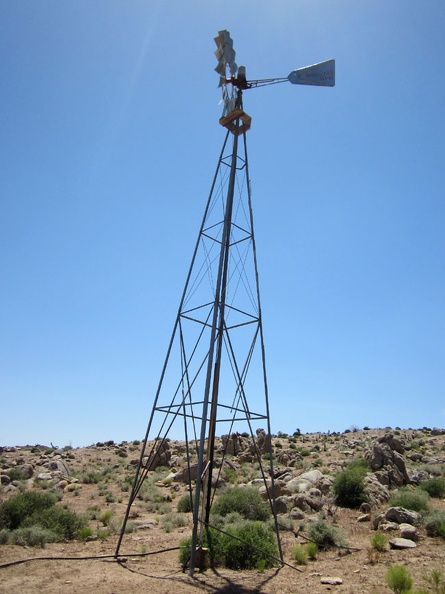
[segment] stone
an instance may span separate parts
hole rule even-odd
[[[63,477],[69,477],[70,473],[67,466],[62,459],[56,459],[55,460],[51,460],[48,464],[48,469],[52,471],[56,471],[60,473]]]
[[[362,514],[369,514],[371,511],[371,506],[368,502],[364,502],[360,505],[359,510]]]
[[[230,435],[225,435],[221,436],[222,445],[217,450],[224,453],[231,455],[237,455],[242,452],[248,448],[248,440],[238,433],[234,433]]]
[[[51,481],[53,478],[51,474],[42,472],[43,473],[39,473],[36,478],[37,481]]]
[[[323,495],[328,495],[331,490],[334,480],[334,476],[324,475],[316,482],[316,487],[321,491]]]
[[[144,464],[147,470],[154,470],[160,466],[168,466],[170,461],[171,456],[171,452],[169,442],[165,440],[161,440],[157,446],[152,452],[148,458],[144,460]]]
[[[262,498],[266,500],[271,496],[277,498],[281,496],[285,496],[293,494],[288,485],[285,481],[279,480],[274,481],[274,485],[272,489],[272,483],[268,478],[267,483],[267,489],[262,478],[257,480],[263,485],[259,488],[259,492]],[[252,480],[252,484],[256,483]]]
[[[262,454],[271,452],[272,444],[271,435],[266,433],[264,429],[257,429],[256,432],[257,435],[256,444],[252,444],[250,447],[250,453],[256,456],[257,450]]]
[[[281,514],[287,513],[289,508],[293,506],[294,504],[293,499],[292,497],[284,496],[280,496],[275,499],[276,511],[276,513]]]
[[[290,512],[290,518],[294,520],[301,520],[305,518],[305,516],[304,512],[296,507],[294,507]]]
[[[0,483],[3,485],[9,485],[11,481],[9,476],[5,474],[2,474],[0,477]]]
[[[385,532],[395,531],[399,530],[399,524],[398,524],[394,522],[386,521],[382,521],[379,525],[379,529]]]
[[[389,542],[390,547],[394,549],[403,549],[416,548],[417,546],[415,542],[411,540],[404,538],[394,538],[396,539],[391,539]]]
[[[385,514],[385,518],[390,521],[396,522],[398,524],[406,523],[412,525],[418,524],[422,516],[418,513],[401,507],[390,507]]]
[[[374,472],[379,471],[383,471],[387,474],[380,473],[379,480],[384,484],[390,487],[401,486],[410,482],[410,481],[402,455],[397,451],[392,449],[388,443],[378,441],[373,444],[371,449],[365,452],[365,457],[369,462],[371,468]]]
[[[172,475],[170,473],[167,478],[174,480],[172,481],[183,482],[188,484],[192,481],[196,480],[197,474],[197,464],[190,465],[190,473],[187,467],[180,471]]]
[[[385,519],[385,514],[382,512],[380,512],[380,513],[376,515],[372,521],[372,527],[375,531],[376,530],[379,528],[380,523],[384,521]]]
[[[151,529],[154,526],[158,525],[158,521],[154,519],[146,519],[144,520],[134,520],[133,522],[136,527],[141,530],[147,529]]]
[[[313,485],[314,485],[324,476],[320,470],[314,469],[315,470],[308,471],[300,475],[298,478],[303,479],[308,481]]]
[[[34,469],[32,465],[30,464],[22,464],[17,467],[17,468],[25,479],[28,479],[32,477],[34,473]]]
[[[367,494],[370,504],[375,507],[379,507],[390,499],[390,492],[387,486],[383,485],[379,480],[376,473],[368,473],[364,479],[365,489],[365,493]]]
[[[391,449],[399,453],[399,454],[403,454],[404,452],[404,448],[400,440],[392,434],[388,433],[381,437],[377,440],[381,443],[385,443],[388,444]]]
[[[360,515],[357,519],[357,522],[369,522],[371,519],[371,515],[368,513]]]
[[[288,481],[287,480],[287,485],[291,492],[294,493],[302,493],[308,491],[311,487],[311,483],[307,480],[300,477],[295,477]]]
[[[402,538],[408,539],[413,541],[417,541],[419,536],[417,528],[413,526],[410,524],[403,523],[399,525],[401,539]]]
[[[430,476],[428,472],[420,470],[411,476],[411,479],[412,483],[419,484],[430,479]]]
[[[320,584],[329,585],[339,585],[343,584],[343,580],[341,578],[337,577],[322,577],[320,581],[322,583]]]

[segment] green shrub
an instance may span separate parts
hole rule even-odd
[[[238,512],[244,519],[251,520],[265,521],[270,517],[271,513],[270,507],[263,501],[259,493],[256,489],[248,488],[242,488],[234,487],[219,497],[215,502],[212,509],[213,512],[222,516],[226,516],[233,511]]]
[[[307,548],[304,546],[300,544],[296,544],[293,548],[292,553],[293,558],[296,562],[297,565],[304,565],[307,563],[308,555]]]
[[[87,519],[55,504],[58,500],[57,495],[47,492],[30,491],[18,495],[14,495],[0,507],[0,528],[9,530],[8,542],[33,546],[43,546],[48,542],[55,542],[63,540],[70,540],[76,538],[80,530],[86,526]]]
[[[384,552],[386,549],[388,541],[386,536],[382,533],[375,533],[371,538],[371,544],[373,548],[380,552]]]
[[[23,481],[27,478],[25,474],[21,468],[17,467],[14,467],[7,470],[6,470],[5,474],[9,477],[11,481]]]
[[[268,555],[277,556],[275,540],[275,535],[261,521],[248,521],[241,525],[228,527],[228,535],[222,535],[222,547],[224,558],[224,565],[230,569],[251,569],[255,568],[260,564],[261,568],[267,568],[273,566],[274,560]]]
[[[311,560],[316,560],[318,555],[318,545],[314,542],[307,542],[305,545],[307,553],[308,553],[308,558]]]
[[[44,548],[45,544],[52,542],[56,542],[60,540],[59,536],[51,530],[49,530],[38,525],[35,525],[27,527],[22,527],[12,531],[10,534],[9,543],[22,546],[39,547]]]
[[[445,540],[445,510],[435,510],[431,513],[425,517],[425,527],[427,535],[433,537],[442,536]]]
[[[393,590],[397,594],[401,594],[410,590],[413,584],[412,576],[405,566],[401,565],[390,565],[388,569],[387,573],[385,577],[388,587]]]
[[[409,487],[404,487],[392,496],[389,502],[390,506],[402,507],[406,509],[421,513],[427,512],[429,508],[429,500],[430,498],[427,492],[419,488],[413,489]]]
[[[110,509],[101,513],[99,517],[100,522],[105,526],[109,525],[115,513],[115,511]]]
[[[444,576],[441,570],[437,569],[432,569],[430,574],[424,577],[425,581],[427,581],[432,587],[434,592],[438,594],[445,594],[445,581]]]
[[[11,496],[9,499],[0,506],[0,528],[6,528],[10,530],[14,530],[20,527],[27,518],[53,506],[57,502],[58,498],[56,495],[50,492],[26,491],[26,492]]]
[[[177,504],[177,511],[183,513],[188,513],[192,512],[192,502],[191,498],[190,493],[187,493],[182,496],[179,500]]]
[[[23,527],[29,527],[38,526],[57,535],[59,540],[71,540],[76,538],[78,531],[86,525],[86,520],[77,514],[62,507],[53,505],[55,506],[37,512],[26,518],[22,524]]]
[[[333,490],[337,504],[342,507],[353,508],[351,509],[357,508],[364,502],[369,500],[365,491],[364,476],[364,472],[361,470],[353,467],[337,474],[334,479]]]
[[[441,477],[436,477],[434,478],[420,483],[419,487],[430,495],[430,497],[437,498],[445,498],[445,478]]]
[[[370,471],[369,461],[363,457],[359,457],[350,461],[347,465],[347,470],[356,470],[360,472],[364,475],[369,471]]]
[[[319,519],[309,525],[308,531],[309,539],[320,547],[329,548],[336,546],[342,546],[344,543],[344,539],[341,531],[337,528],[321,519]]]
[[[85,541],[88,538],[93,535],[93,531],[90,526],[85,526],[78,531],[78,535],[79,540]]]
[[[275,562],[272,557],[277,557],[277,551],[274,533],[267,528],[264,523],[257,521],[245,521],[239,524],[226,527],[226,534],[213,529],[206,530],[204,546],[209,549],[209,558],[212,565],[216,566],[221,565],[234,570],[258,568],[262,570],[273,566]],[[180,561],[182,566],[186,565],[190,556],[191,539],[180,541]]]
[[[185,514],[177,513],[168,513],[161,518],[161,523],[165,532],[169,533],[174,528],[182,527],[188,524],[187,516]]]

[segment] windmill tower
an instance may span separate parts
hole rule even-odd
[[[334,69],[333,60],[294,71],[287,78],[246,81],[245,68],[236,66],[232,39],[227,31],[220,31],[215,40],[217,47],[215,52],[224,108],[220,123],[226,131],[166,355],[141,451],[136,473],[116,551],[118,557],[131,506],[148,474],[165,457],[171,435],[180,428],[185,442],[186,469],[184,477],[188,485],[193,519],[192,539],[190,555],[190,575],[203,565],[205,534],[211,525],[211,511],[216,489],[227,462],[227,446],[231,439],[240,442],[240,434],[244,436],[245,457],[257,464],[265,485],[270,507],[274,516],[278,550],[282,562],[282,554],[275,510],[269,401],[255,239],[253,222],[246,137],[252,118],[243,110],[243,90],[286,81],[298,84],[333,86]],[[216,435],[226,435],[218,451],[215,444]]]

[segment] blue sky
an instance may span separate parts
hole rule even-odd
[[[128,440],[143,437],[204,207],[225,133],[218,123],[221,111],[213,38],[221,28],[230,30],[239,62],[247,67],[247,79],[286,76],[292,69],[330,58],[336,58],[336,86],[332,89],[284,84],[245,92],[244,108],[253,118],[248,141],[273,431],[340,431],[352,427],[416,427],[445,425],[445,281],[444,52],[445,6],[442,0],[282,0],[270,1],[147,0],[25,0],[0,3],[0,279],[0,445],[47,443],[80,446],[107,439]]]

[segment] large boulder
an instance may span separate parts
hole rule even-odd
[[[171,451],[169,446],[169,442],[165,440],[161,440],[153,449],[149,457],[144,459],[144,464],[147,469],[151,471],[155,470],[158,466],[168,466],[171,458]]]
[[[229,435],[223,435],[221,438],[222,443],[218,450],[218,451],[223,452],[230,455],[237,455],[244,451],[248,448],[248,443],[247,439],[238,433],[234,433]]]
[[[385,518],[390,521],[396,522],[398,524],[406,524],[415,525],[419,523],[421,516],[419,513],[406,509],[402,507],[390,507],[385,514]]]
[[[388,441],[382,442],[379,440],[373,444],[371,448],[365,452],[365,457],[368,461],[372,470],[375,472],[380,482],[384,485],[390,488],[411,483],[407,472],[404,460],[401,454],[390,447],[394,445],[394,441],[388,438]]]

